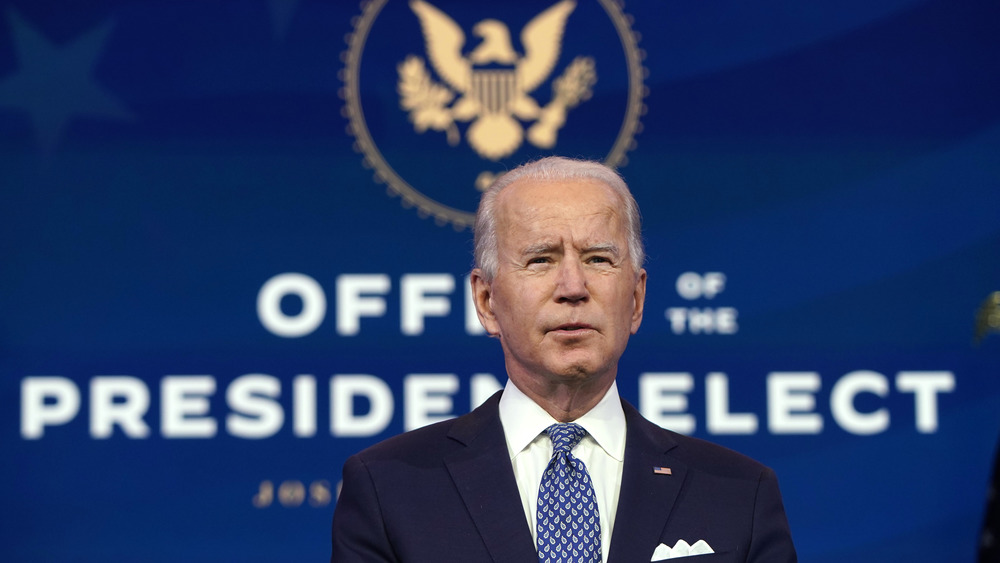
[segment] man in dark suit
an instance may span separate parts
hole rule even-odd
[[[794,562],[796,557],[774,472],[753,460],[710,443],[669,432],[649,422],[619,397],[615,382],[618,360],[642,319],[646,282],[638,209],[625,183],[615,172],[598,163],[551,157],[522,166],[499,178],[484,194],[477,214],[472,289],[480,322],[502,345],[508,377],[506,388],[467,415],[394,437],[351,457],[345,464],[342,490],[332,522],[333,562],[402,562],[653,561],[693,555],[696,561]]]

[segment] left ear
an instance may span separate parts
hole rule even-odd
[[[646,292],[646,284],[647,274],[645,269],[640,269],[636,282],[633,294],[634,303],[631,326],[631,334],[635,334],[639,328],[642,320],[644,307],[644,300]]]

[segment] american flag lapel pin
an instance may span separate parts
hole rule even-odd
[[[654,474],[665,475],[672,475],[672,470],[668,467],[661,467],[657,466],[653,468]]]

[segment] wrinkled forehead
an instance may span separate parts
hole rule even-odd
[[[597,239],[605,243],[609,238],[626,239],[623,205],[620,195],[601,181],[589,179],[583,179],[542,181],[532,180],[519,181],[503,190],[497,197],[497,232],[501,245],[507,242],[516,244],[524,239],[544,238],[571,231],[576,238]]]

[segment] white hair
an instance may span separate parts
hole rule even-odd
[[[598,181],[612,189],[620,198],[625,217],[630,261],[636,273],[644,265],[645,255],[641,235],[641,220],[638,206],[628,187],[620,175],[614,170],[600,162],[552,156],[540,159],[520,166],[498,177],[483,194],[477,211],[474,229],[474,255],[476,267],[480,269],[486,281],[492,281],[499,267],[499,252],[496,228],[496,201],[500,191],[520,180],[541,181],[560,181],[586,179]]]

